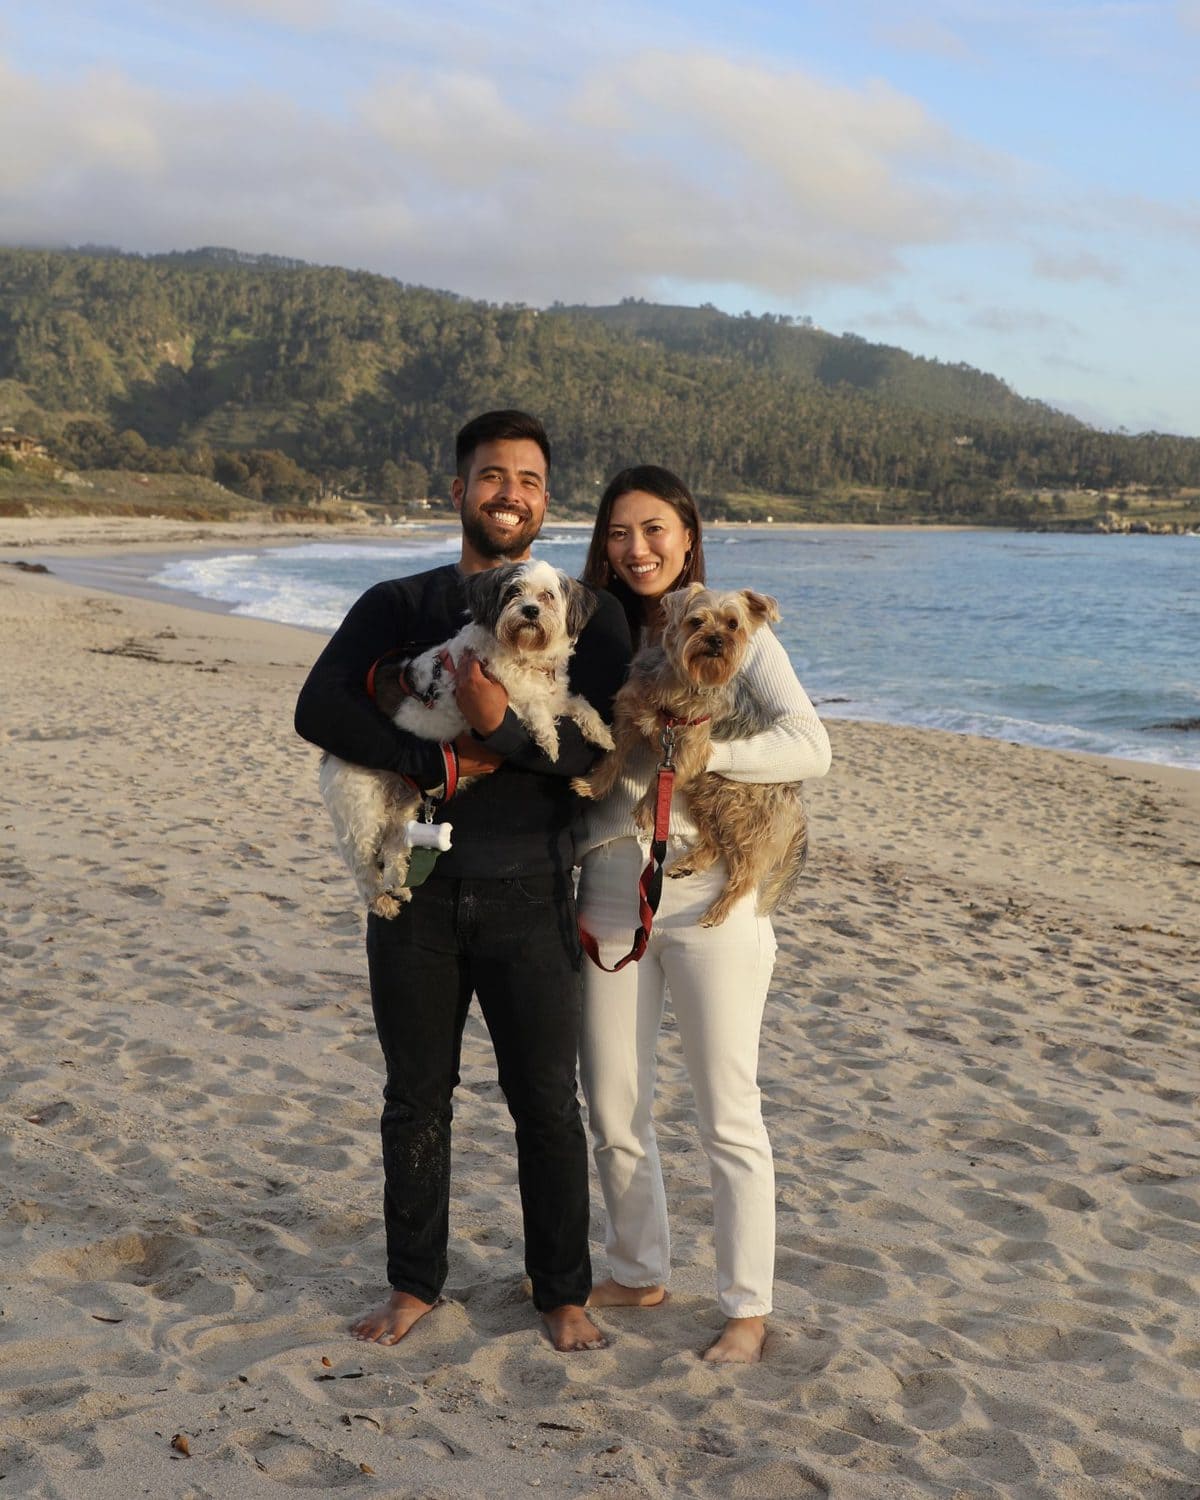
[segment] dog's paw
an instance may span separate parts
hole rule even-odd
[[[710,929],[722,925],[728,916],[730,908],[723,900],[719,900],[704,913],[698,924],[702,929]]]
[[[578,795],[586,799],[592,799],[594,795],[590,781],[586,778],[582,777],[576,777],[571,780],[570,784],[573,791]]]
[[[404,902],[392,894],[385,892],[373,900],[369,906],[369,910],[374,914],[382,918],[391,919],[398,915]]]

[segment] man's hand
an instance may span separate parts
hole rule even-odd
[[[482,744],[469,733],[463,733],[453,742],[458,758],[458,768],[461,776],[470,776],[490,773],[503,763],[503,758]]]
[[[494,733],[502,724],[508,705],[508,695],[505,688],[488,675],[475,655],[468,651],[463,654],[457,666],[455,694],[457,705],[472,730],[484,736]]]

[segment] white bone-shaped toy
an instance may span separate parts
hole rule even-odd
[[[427,848],[446,853],[451,847],[452,824],[448,823],[426,823],[411,819],[405,826],[405,843],[412,848]]]

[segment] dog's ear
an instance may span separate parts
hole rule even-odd
[[[592,590],[564,573],[559,572],[558,577],[565,604],[565,627],[567,635],[573,639],[580,634],[598,607],[598,601]]]
[[[474,621],[493,633],[499,623],[504,595],[515,574],[519,571],[520,564],[504,564],[497,567],[466,575],[464,585],[468,608]]]
[[[749,589],[741,591],[745,605],[756,625],[760,625],[765,622],[778,622],[782,618],[777,599]]]
[[[705,592],[705,586],[697,582],[693,582],[683,588],[672,590],[662,597],[660,604],[666,623],[677,626],[698,595]]]

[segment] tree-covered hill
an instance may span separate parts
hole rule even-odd
[[[453,431],[469,416],[488,407],[519,404],[542,415],[554,439],[557,500],[588,504],[607,475],[629,462],[655,460],[677,468],[707,497],[848,495],[855,488],[910,498],[919,513],[954,518],[1019,519],[1014,490],[1142,485],[1164,492],[1200,484],[1200,440],[1104,434],[1018,395],[992,376],[772,318],[730,318],[712,309],[667,308],[633,302],[607,309],[497,307],[359,272],[212,250],[165,256],[0,250],[0,421],[46,439],[56,457],[75,467],[178,470],[213,478],[255,497],[302,499],[322,486],[390,501],[447,492]]]
[[[754,369],[829,386],[844,385],[879,396],[892,403],[961,420],[1006,421],[1037,427],[1068,429],[1080,426],[1077,420],[1043,403],[1018,396],[1003,380],[962,363],[952,365],[913,355],[897,347],[872,343],[850,332],[836,336],[814,326],[810,320],[774,315],[732,317],[707,304],[698,308],[655,304],[631,298],[611,307],[555,306],[554,311],[578,320],[599,323],[614,332],[654,342],[669,351],[742,361]]]

